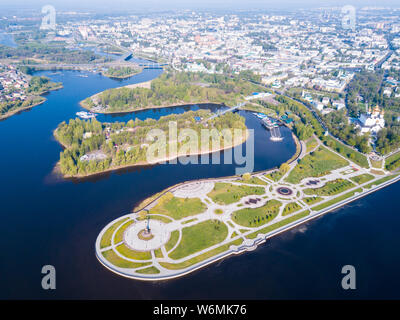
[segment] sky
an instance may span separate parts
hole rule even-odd
[[[28,9],[50,4],[61,10],[78,10],[89,9],[93,11],[115,10],[168,9],[263,9],[277,9],[300,8],[353,5],[357,7],[372,6],[383,6],[400,7],[400,0],[305,0],[67,0],[0,0],[0,7],[10,7],[14,8],[18,7]]]

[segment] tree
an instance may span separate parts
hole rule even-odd
[[[283,174],[287,173],[290,169],[290,165],[289,164],[285,162],[286,163],[282,163],[279,169],[282,174]]]

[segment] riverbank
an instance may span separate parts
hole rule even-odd
[[[41,101],[36,102],[38,103],[33,103],[33,104],[26,107],[16,109],[6,113],[4,115],[0,115],[0,120],[4,120],[20,112],[28,110],[40,105],[44,103],[47,99],[41,95],[43,95],[49,93],[49,92],[59,90],[63,88],[63,87],[62,83],[61,85],[51,89],[42,92],[38,95],[33,97],[38,97],[42,98]]]

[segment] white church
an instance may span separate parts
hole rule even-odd
[[[361,115],[358,120],[358,125],[357,125],[361,130],[361,134],[369,132],[373,134],[375,134],[379,131],[384,128],[385,124],[384,115],[384,110],[382,109],[377,105],[371,112],[371,108],[368,108],[368,112],[365,114],[361,114]]]

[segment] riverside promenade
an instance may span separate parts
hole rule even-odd
[[[298,161],[294,161],[287,172],[278,179],[273,179],[271,171],[259,172],[246,179],[242,177],[232,177],[189,182],[177,185],[162,193],[137,211],[126,215],[111,222],[100,232],[96,242],[96,257],[108,269],[122,276],[139,280],[152,281],[165,280],[183,276],[226,257],[253,250],[270,238],[325,214],[398,181],[400,177],[387,172],[381,172],[368,168],[363,168],[330,149],[337,159],[341,158],[348,163],[319,177],[304,177],[299,183],[291,183],[286,180],[296,167]],[[183,216],[177,217],[175,212],[169,212],[164,205],[169,194],[169,201],[198,201],[205,209],[201,212],[193,214],[187,212]],[[200,227],[216,221],[217,225],[226,231],[221,240],[193,248],[192,242],[206,242],[212,235],[205,233],[202,237]],[[214,194],[222,185],[228,185],[231,193],[235,190],[252,190],[247,194],[224,203]],[[153,237],[148,243],[138,238],[138,234],[145,228],[143,212],[150,217],[150,226]],[[251,225],[239,215],[250,215],[254,212],[268,212],[268,218],[260,222],[260,218]],[[316,149],[306,152],[303,147],[299,158],[305,157]],[[321,192],[328,189],[336,190],[330,195]],[[276,211],[271,210],[271,203],[276,204]],[[340,180],[343,189],[335,187]],[[197,236],[193,236],[192,230],[197,230]],[[110,238],[109,243],[105,244],[105,238]],[[315,148],[321,148],[320,141]],[[125,246],[134,251],[126,251]]]

